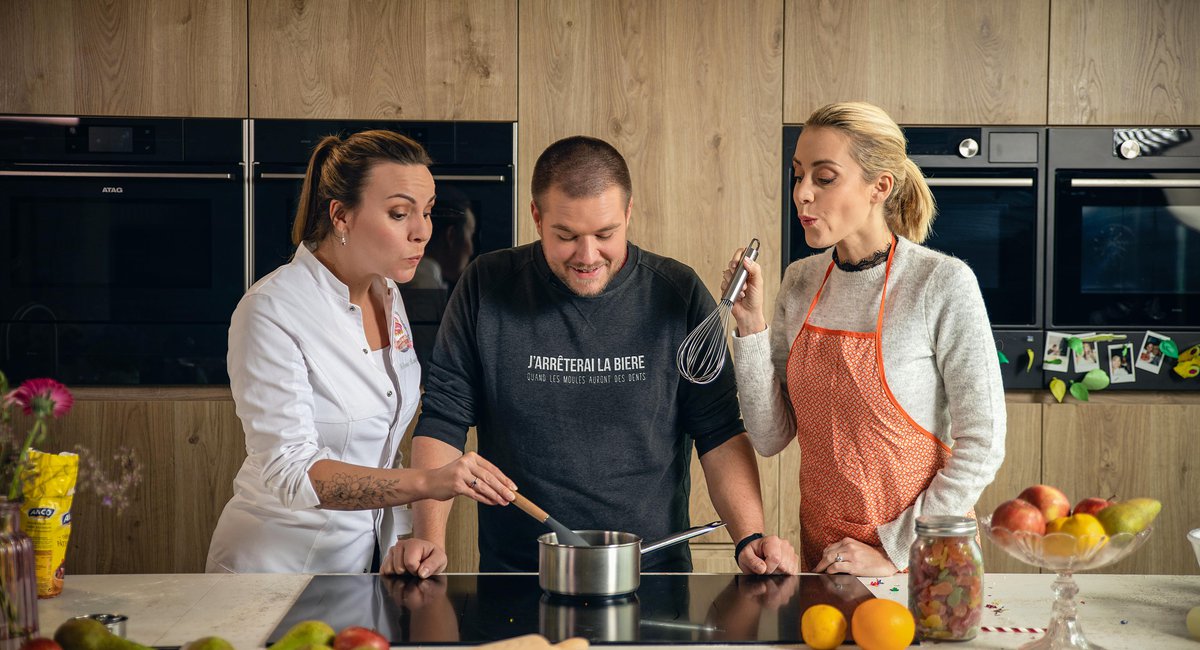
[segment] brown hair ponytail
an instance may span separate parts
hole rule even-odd
[[[306,171],[292,233],[292,243],[298,246],[301,242],[316,244],[328,237],[333,229],[328,213],[330,203],[335,199],[351,210],[360,203],[362,189],[374,163],[391,162],[403,165],[431,166],[432,162],[422,145],[406,136],[388,130],[372,130],[354,134],[344,139],[334,135],[325,136],[315,146]]]
[[[919,168],[906,154],[907,141],[898,125],[879,107],[863,102],[846,102],[824,106],[813,112],[803,126],[807,128],[822,127],[835,128],[847,135],[850,141],[851,157],[863,168],[864,180],[872,183],[884,172],[890,172],[894,179],[893,190],[884,203],[884,216],[891,231],[916,243],[921,243],[927,238],[936,210],[932,194]]]

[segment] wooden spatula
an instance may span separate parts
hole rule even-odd
[[[557,534],[557,539],[562,543],[572,546],[590,546],[582,537],[556,520],[543,510],[517,492],[513,504],[540,522],[544,524]]]

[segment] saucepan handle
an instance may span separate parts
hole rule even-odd
[[[655,541],[643,544],[641,548],[641,555],[657,550],[661,548],[679,543],[695,537],[709,533],[725,526],[724,522],[718,520],[702,526],[694,527]]]

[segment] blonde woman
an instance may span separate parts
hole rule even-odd
[[[764,318],[761,267],[746,261],[750,279],[732,311],[737,323],[733,347],[739,395],[749,435],[759,454],[775,455],[797,438],[801,451],[801,570],[883,577],[906,568],[916,515],[968,513],[1003,461],[1006,420],[1003,389],[988,318],[976,278],[964,262],[921,246],[934,218],[933,197],[918,167],[907,157],[904,133],[882,109],[866,103],[839,103],[817,109],[806,122],[793,156],[793,197],[808,246],[826,251],[792,263],[785,272],[770,328]],[[741,256],[739,250],[725,275],[726,283]]]

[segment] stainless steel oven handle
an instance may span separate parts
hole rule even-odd
[[[1033,187],[1034,181],[1030,178],[967,178],[935,177],[926,179],[927,184],[931,187]]]
[[[15,177],[88,178],[132,178],[155,179],[206,179],[229,180],[233,178],[233,174],[225,173],[168,173],[146,172],[78,172],[24,171],[0,171],[0,176]]]
[[[504,182],[507,178],[502,175],[434,175],[433,178],[437,181],[455,181],[478,182]],[[304,178],[304,173],[262,173],[261,178],[265,179],[288,180],[300,180]]]
[[[1124,188],[1135,187],[1158,188],[1200,188],[1200,179],[1139,179],[1109,178],[1099,179],[1075,178],[1071,180],[1071,187],[1097,188]]]

